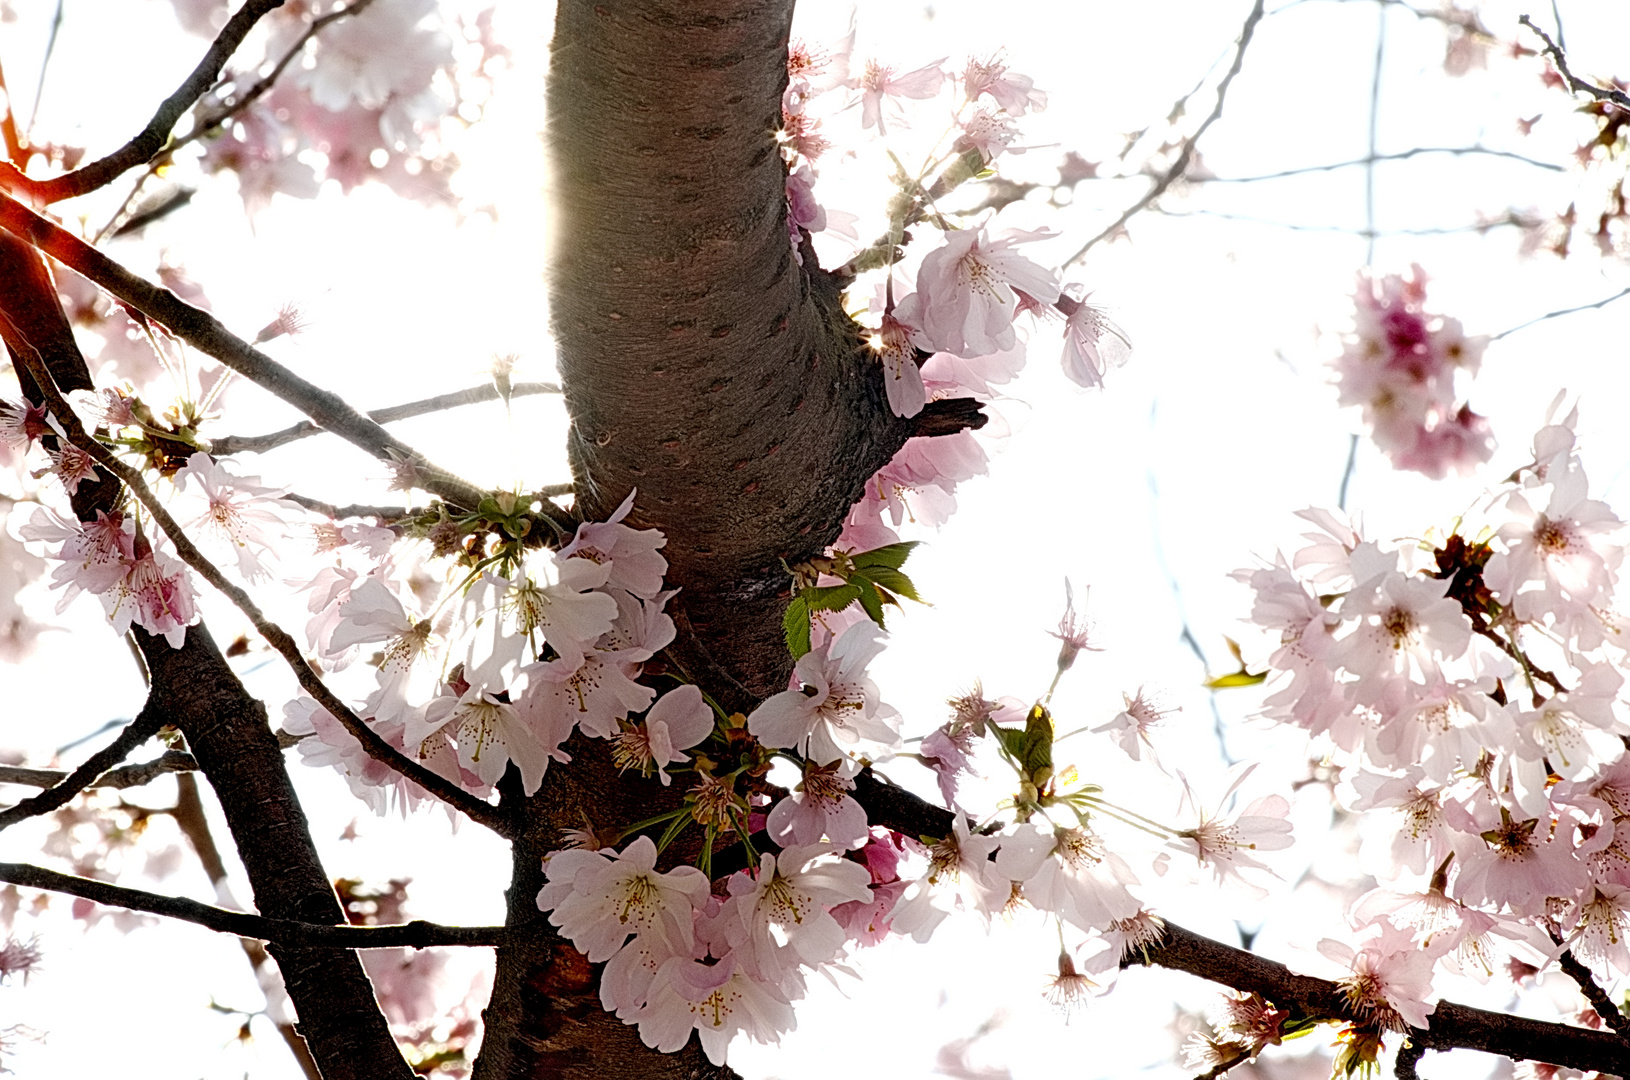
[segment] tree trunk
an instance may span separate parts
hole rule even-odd
[[[563,0],[558,8],[548,88],[549,140],[557,224],[550,279],[552,321],[571,426],[568,441],[580,513],[602,519],[635,487],[639,493],[629,524],[664,531],[678,640],[669,652],[693,679],[728,708],[746,711],[787,684],[792,664],[780,628],[791,581],[784,566],[823,553],[869,480],[913,434],[917,422],[895,418],[887,407],[881,368],[841,306],[841,282],[819,269],[807,241],[798,259],[788,232],[784,165],[777,143],[792,5],[791,0],[649,0],[611,4]],[[508,918],[539,930],[537,943],[501,950],[478,1080],[550,1076],[685,1077],[734,1074],[710,1067],[694,1038],[679,1055],[658,1055],[599,1006],[592,967],[551,932],[535,904],[542,858],[584,814],[599,828],[618,828],[659,812],[681,793],[619,778],[593,746],[581,745],[568,769],[551,769],[533,799],[504,798],[526,821],[526,837],[517,844]]]

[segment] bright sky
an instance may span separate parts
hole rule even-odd
[[[1178,638],[1185,620],[1217,672],[1230,666],[1222,636],[1238,636],[1249,599],[1226,575],[1295,540],[1297,508],[1334,504],[1355,418],[1337,413],[1323,366],[1349,317],[1354,275],[1364,261],[1364,170],[1351,167],[1305,177],[1177,190],[1132,224],[1132,242],[1098,247],[1075,272],[1135,342],[1135,356],[1102,393],[1079,392],[1058,373],[1056,338],[1035,334],[1029,367],[998,408],[1014,432],[993,455],[990,475],[963,485],[957,515],[908,567],[931,606],[904,612],[874,676],[917,737],[944,721],[944,701],[979,676],[990,693],[1034,698],[1050,678],[1065,577],[1083,594],[1110,650],[1079,662],[1054,699],[1061,732],[1107,720],[1144,683],[1181,707],[1158,749],[1213,799],[1224,768],[1200,665]],[[519,379],[552,377],[539,273],[547,222],[537,130],[547,29],[520,3],[499,11],[518,63],[466,148],[466,194],[499,210],[462,225],[378,191],[276,204],[250,224],[230,191],[204,188],[190,209],[111,252],[143,273],[163,248],[201,281],[227,324],[253,333],[289,298],[307,303],[316,320],[302,340],[274,344],[278,359],[368,408],[477,383],[494,353],[520,352]],[[1214,996],[1195,979],[1137,971],[1067,1028],[1038,996],[1058,944],[1049,930],[950,921],[928,947],[886,945],[856,959],[866,978],[813,987],[780,1051],[737,1044],[730,1060],[750,1080],[861,1071],[932,1077],[939,1047],[989,1028],[968,1053],[988,1077],[1178,1075],[1171,995],[1192,1011]],[[1029,154],[1003,160],[1004,176],[1048,181],[1066,148],[1101,162],[1128,132],[1160,124],[1177,98],[1226,69],[1248,2],[1010,1],[1004,4],[862,4],[857,55],[884,54],[903,67],[995,48],[1050,95],[1049,109],[1024,124]],[[106,921],[84,938],[48,919],[47,964],[26,989],[0,988],[0,1020],[49,1032],[45,1043],[18,1047],[19,1076],[101,1075],[115,1047],[122,1076],[297,1076],[269,1028],[247,1047],[232,1043],[241,1017],[209,1014],[208,1002],[253,1009],[259,998],[234,941],[184,926],[121,936]],[[1375,168],[1376,266],[1427,268],[1429,310],[1459,317],[1471,333],[1500,333],[1548,312],[1610,297],[1630,282],[1623,263],[1582,250],[1574,259],[1519,258],[1514,229],[1465,230],[1512,207],[1551,214],[1595,191],[1591,179],[1483,156],[1428,155]],[[1228,179],[1363,157],[1381,7],[1370,0],[1291,0],[1261,25],[1222,119],[1202,144],[1205,168]],[[1376,133],[1379,151],[1480,145],[1563,163],[1581,134],[1562,98],[1504,55],[1457,81],[1444,76],[1442,26],[1389,7]],[[1595,491],[1624,506],[1630,435],[1622,424],[1626,305],[1549,321],[1490,345],[1470,402],[1493,420],[1500,447],[1484,482],[1526,460],[1527,442],[1558,389],[1580,395],[1581,443]],[[105,150],[136,130],[199,50],[173,30],[164,0],[70,5],[39,113],[40,133]],[[377,821],[329,773],[297,772],[330,873],[379,881],[411,875],[414,915],[456,923],[498,922],[508,856],[476,827],[451,836],[441,815]],[[28,749],[30,762],[140,706],[140,688],[93,603],[78,603],[26,673],[4,675],[13,709],[0,719],[0,744]],[[1278,865],[1293,883],[1311,864],[1332,883],[1283,890],[1262,907],[1167,880],[1147,892],[1174,920],[1230,941],[1237,920],[1266,929],[1258,947],[1282,960],[1340,927],[1340,896],[1359,876],[1350,859],[1317,857],[1330,811],[1320,788],[1296,796],[1300,846]],[[402,437],[481,483],[563,481],[559,406],[537,399],[401,424]],[[1349,501],[1377,537],[1417,535],[1470,505],[1482,484],[1394,475],[1370,445],[1361,443]],[[1216,700],[1229,756],[1266,759],[1249,790],[1285,792],[1306,774],[1303,740],[1249,721],[1256,699],[1243,692]],[[1144,190],[1138,178],[1082,184],[1071,208],[1011,207],[1003,222],[1062,230],[1039,260],[1062,260]],[[268,454],[256,467],[314,497],[354,498],[353,475],[378,475],[362,456],[330,440]],[[1560,1],[1574,69],[1611,76],[1630,25],[1624,4]],[[1176,813],[1176,785],[1150,785],[1109,743],[1084,737],[1063,744],[1085,775],[1154,817]],[[32,87],[50,5],[32,3],[0,38],[11,86]],[[829,206],[874,216],[883,196],[876,171],[830,163],[817,191]],[[244,389],[231,400],[233,432],[279,426],[288,410]],[[0,839],[0,858],[35,858],[41,831],[16,828]],[[163,887],[213,900],[189,853]],[[290,681],[269,664],[248,677],[277,713]],[[90,653],[112,657],[97,695],[71,693]],[[1484,25],[1512,39],[1521,4],[1484,4]],[[844,21],[812,5],[807,35],[837,34]],[[1477,1057],[1431,1062],[1432,1076],[1482,1069]],[[162,782],[129,797],[162,806],[173,792]],[[241,620],[216,613],[216,638],[234,637]],[[121,90],[109,100],[86,94],[116,73]],[[1544,111],[1547,117],[1524,139],[1514,122]],[[1204,90],[1190,106],[1190,128],[1212,103]],[[893,775],[920,786],[925,776],[904,762]],[[1498,984],[1473,1003],[1507,1004]],[[355,817],[360,841],[338,839]]]

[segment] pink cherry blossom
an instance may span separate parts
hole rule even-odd
[[[1107,369],[1123,365],[1131,356],[1131,345],[1124,333],[1095,306],[1071,294],[1072,285],[1055,300],[1057,309],[1065,314],[1063,338],[1064,349],[1061,361],[1065,375],[1076,384],[1089,389],[1102,387]]]
[[[1350,1008],[1367,1022],[1387,1030],[1402,1031],[1408,1026],[1426,1029],[1434,1006],[1431,973],[1435,954],[1418,946],[1412,935],[1382,921],[1357,949],[1328,937],[1319,944],[1319,953],[1350,972],[1338,982]]]
[[[986,59],[970,58],[962,75],[963,86],[967,100],[974,101],[981,95],[988,95],[1006,112],[1015,116],[1023,115],[1027,110],[1043,111],[1048,101],[1044,92],[1033,89],[1034,83],[1030,77],[1010,72],[1008,66],[996,54]]]
[[[657,700],[640,723],[627,728],[614,737],[613,756],[620,768],[637,768],[647,776],[654,767],[664,787],[672,781],[666,770],[667,765],[687,762],[691,758],[682,751],[697,745],[714,731],[715,716],[698,687],[686,683]]]
[[[862,111],[862,129],[876,127],[879,134],[886,134],[883,105],[887,98],[900,98],[920,100],[931,98],[938,94],[946,78],[941,66],[945,61],[941,59],[903,74],[897,74],[896,69],[872,59],[867,59],[862,75],[849,81],[851,85],[860,91],[859,101]]]
[[[682,866],[659,874],[654,869],[657,853],[655,843],[644,834],[610,857],[600,852],[569,850],[553,853],[546,864],[547,883],[537,897],[539,908],[550,913],[550,921],[593,963],[608,960],[623,947],[630,934],[661,939],[678,954],[688,954],[693,943],[693,911],[707,901],[709,886],[706,876],[694,867]]]
[[[869,621],[847,628],[835,641],[809,652],[797,662],[793,677],[802,687],[773,695],[748,716],[748,730],[768,747],[796,748],[817,765],[851,760],[849,755],[864,742],[889,749],[899,744],[896,710],[880,702],[876,685],[864,670],[883,648],[882,631]]]
[[[874,349],[884,369],[885,389],[891,410],[896,416],[911,417],[920,413],[927,399],[922,373],[917,362],[917,350],[911,339],[916,331],[891,314],[885,313],[879,330],[873,342]]]
[[[831,960],[842,949],[846,935],[827,909],[839,903],[871,900],[870,873],[860,864],[834,857],[830,846],[818,844],[789,846],[778,854],[764,854],[756,871],[733,875],[728,882],[730,897],[720,915],[732,952],[764,982],[784,989],[802,984],[797,969]]]
[[[270,577],[270,570],[261,559],[289,535],[291,524],[305,515],[300,507],[281,498],[287,490],[260,486],[258,477],[237,477],[225,466],[201,452],[193,454],[174,477],[178,489],[190,492],[194,486],[205,505],[191,521],[206,543],[213,543],[236,558],[239,572],[252,583]]]
[[[776,803],[767,818],[766,829],[772,840],[783,846],[820,843],[824,839],[842,851],[859,847],[867,842],[868,829],[865,811],[848,793],[855,786],[853,781],[841,775],[837,765],[822,766],[806,762],[803,779],[793,794]]]
[[[519,770],[526,795],[536,792],[549,763],[549,751],[520,716],[515,706],[474,685],[459,695],[445,694],[432,699],[422,713],[409,713],[405,721],[404,742],[415,753],[431,736],[445,732],[457,746],[459,764],[489,786],[496,785],[511,761]]]
[[[660,531],[653,529],[635,529],[622,523],[632,510],[637,492],[632,490],[606,522],[584,522],[579,526],[572,542],[561,549],[557,556],[561,559],[576,557],[610,566],[606,584],[647,600],[655,598],[661,590],[668,563],[657,551],[666,544],[666,539]]]
[[[780,990],[749,975],[731,954],[711,966],[683,957],[674,957],[665,962],[652,980],[647,1003],[636,1015],[642,1042],[666,1054],[681,1049],[694,1029],[710,1062],[723,1066],[731,1038],[742,1032],[763,1043],[778,1042],[779,1035],[795,1027],[792,1005]]]
[[[488,571],[468,590],[463,611],[465,625],[471,627],[464,676],[473,683],[501,690],[513,677],[523,659],[540,660],[544,643],[554,648],[564,664],[572,669],[582,661],[585,651],[610,628],[619,611],[615,598],[595,590],[606,584],[612,567],[581,557],[557,558],[553,553],[542,549],[529,553],[525,564],[513,577],[501,577]]]
[[[947,233],[944,245],[927,254],[919,271],[914,301],[909,308],[903,300],[898,317],[921,328],[919,344],[933,351],[945,351],[967,356],[979,356],[1015,347],[1013,323],[1018,303],[1015,288],[1047,304],[1056,301],[1060,294],[1053,273],[1012,250],[1017,244],[1039,240],[1052,234],[1044,230],[1029,232],[1011,231],[993,240],[980,228]]]

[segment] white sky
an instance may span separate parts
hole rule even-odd
[[[1200,668],[1178,638],[1183,617],[1219,672],[1249,599],[1226,575],[1296,538],[1296,508],[1333,504],[1355,418],[1337,413],[1322,365],[1348,317],[1354,274],[1364,260],[1362,169],[1172,194],[1162,204],[1185,217],[1141,216],[1131,242],[1098,248],[1076,272],[1136,343],[1135,357],[1102,394],[1080,392],[1061,378],[1052,337],[1035,334],[1030,366],[1000,407],[1017,431],[993,456],[990,476],[964,485],[957,517],[908,566],[931,607],[905,611],[874,676],[918,737],[944,720],[944,700],[980,676],[991,692],[1033,698],[1050,678],[1064,577],[1084,589],[1111,651],[1081,660],[1054,700],[1062,731],[1105,720],[1144,682],[1182,706],[1159,749],[1209,792],[1222,770]],[[547,224],[537,126],[546,29],[514,3],[500,9],[519,63],[492,106],[491,123],[464,147],[467,193],[500,209],[463,226],[374,190],[310,203],[279,202],[250,225],[230,191],[205,188],[187,212],[110,251],[144,273],[162,246],[203,284],[227,324],[252,333],[288,298],[309,302],[318,320],[303,340],[276,345],[278,358],[367,408],[477,383],[494,352],[521,352],[520,378],[551,377],[540,277]],[[1198,1009],[1213,992],[1183,975],[1138,971],[1066,1029],[1038,998],[1057,943],[1048,932],[950,921],[929,947],[890,946],[864,953],[840,994],[816,982],[780,1052],[738,1044],[731,1061],[747,1077],[809,1078],[839,1069],[932,1077],[938,1047],[999,1019],[973,1058],[1017,1076],[1178,1076],[1170,994]],[[1051,96],[1050,108],[1024,125],[1030,154],[1004,160],[1004,175],[1047,180],[1065,148],[1101,160],[1126,132],[1156,124],[1204,74],[1220,75],[1248,2],[1010,2],[861,5],[859,54],[882,50],[905,66],[997,47]],[[46,967],[26,988],[0,988],[0,1020],[48,1031],[46,1043],[18,1049],[19,1076],[98,1076],[117,1052],[122,1076],[297,1076],[269,1029],[247,1048],[231,1044],[239,1019],[207,1013],[209,1000],[252,1009],[259,999],[234,941],[182,926],[119,937],[107,923],[81,938],[49,916]],[[1307,0],[1264,21],[1222,119],[1203,143],[1205,166],[1226,178],[1362,157],[1379,7],[1370,1]],[[1626,303],[1538,325],[1490,346],[1470,401],[1493,419],[1501,447],[1484,480],[1510,472],[1558,388],[1581,395],[1581,443],[1595,491],[1622,503],[1630,440],[1616,414],[1624,393]],[[1381,151],[1481,143],[1561,163],[1580,136],[1561,97],[1503,56],[1459,81],[1443,77],[1441,27],[1391,9],[1378,128]],[[106,149],[126,138],[194,60],[199,45],[173,32],[167,3],[72,2],[40,112],[40,134]],[[349,800],[337,778],[295,768],[330,874],[376,880],[411,875],[413,913],[453,923],[498,922],[508,857],[480,828],[449,835],[442,815],[380,822]],[[1426,266],[1430,310],[1459,317],[1472,333],[1498,333],[1551,310],[1606,298],[1630,282],[1623,265],[1582,250],[1574,260],[1518,259],[1514,231],[1380,238],[1378,267]],[[13,709],[0,719],[0,744],[28,748],[31,760],[139,706],[140,689],[93,603],[72,607],[27,673],[2,674]],[[1463,226],[1511,207],[1558,211],[1591,181],[1483,157],[1437,156],[1378,166],[1376,217],[1382,231]],[[400,425],[402,437],[482,483],[564,480],[559,406],[534,398],[513,410],[474,409]],[[1261,907],[1168,883],[1152,894],[1174,919],[1229,941],[1236,917],[1269,926],[1259,947],[1280,959],[1339,927],[1340,910],[1310,887]],[[1481,485],[1396,475],[1363,443],[1349,499],[1377,537],[1412,535],[1449,522]],[[1246,720],[1256,702],[1245,692],[1217,699],[1233,756],[1266,758],[1252,789],[1284,791],[1304,774],[1302,740]],[[378,473],[360,454],[330,440],[267,456],[258,468],[319,497],[362,497],[350,479]],[[1064,258],[1143,190],[1135,179],[1081,185],[1078,206],[1057,213],[1016,206],[1003,221],[1062,229],[1043,260]],[[1630,25],[1621,3],[1560,3],[1576,72],[1610,75]],[[1084,774],[1153,816],[1173,814],[1176,794],[1131,771],[1108,742],[1067,742]],[[50,5],[36,0],[0,31],[7,77],[21,95],[31,85]],[[1292,881],[1313,861],[1329,811],[1317,787],[1297,799],[1301,846],[1281,863]],[[868,213],[882,201],[872,172],[849,183],[835,160],[817,190],[830,206]],[[232,399],[233,432],[281,425],[288,410],[245,388]],[[273,665],[247,676],[277,715],[290,681]],[[19,827],[0,837],[0,858],[36,858],[40,831]],[[94,695],[64,694],[95,652],[109,684]],[[163,887],[212,900],[189,856]],[[1484,24],[1512,38],[1521,4],[1489,3]],[[1480,1058],[1429,1059],[1428,1075],[1481,1069]],[[1357,872],[1327,852],[1317,869],[1344,886]],[[161,806],[172,793],[163,782],[130,797]],[[1524,140],[1513,121],[1544,111],[1548,117]],[[241,620],[217,613],[216,638],[231,639]],[[140,40],[152,46],[107,54],[107,43]],[[118,73],[119,93],[88,97]],[[337,839],[355,816],[362,840]],[[1506,1005],[1498,984],[1479,1003]]]

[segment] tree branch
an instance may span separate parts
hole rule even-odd
[[[103,773],[84,787],[88,789],[101,788],[122,789],[142,786],[162,775],[197,771],[197,761],[191,754],[181,751],[168,751],[159,757],[146,762],[115,768]],[[0,783],[49,789],[71,774],[60,770],[27,768],[16,766],[0,766]]]
[[[1630,1070],[1630,1046],[1613,1034],[1471,1008],[1442,1000],[1431,1015],[1429,1030],[1409,1029],[1408,1038],[1425,1050],[1474,1049],[1518,1060],[1536,1060],[1588,1071],[1597,1070],[1623,1076]],[[1123,959],[1122,966],[1155,965],[1184,971],[1243,992],[1255,992],[1279,1007],[1295,1007],[1308,1016],[1338,1021],[1364,1021],[1350,1010],[1341,988],[1332,981],[1292,973],[1285,965],[1202,936],[1168,921],[1162,939]],[[913,836],[943,837],[951,834],[953,814],[902,789],[878,780],[868,768],[857,776],[853,796],[866,810],[869,821]]]
[[[65,805],[149,739],[167,722],[161,710],[150,701],[130,724],[123,729],[113,742],[93,755],[55,786],[0,812],[0,831],[25,819],[48,813]]]
[[[179,557],[239,608],[273,649],[288,663],[301,687],[340,722],[370,755],[500,835],[509,835],[510,821],[494,807],[397,750],[374,731],[328,688],[306,661],[296,640],[278,625],[267,619],[246,591],[225,577],[194,545],[137,472],[84,432],[75,414],[59,394],[41,360],[22,349],[12,357],[32,376],[70,439],[128,487],[172,542]]]
[[[188,921],[215,931],[294,947],[356,949],[452,946],[500,946],[515,936],[503,926],[455,927],[418,920],[409,923],[375,926],[339,926],[310,923],[231,911],[187,898],[164,895],[67,874],[29,864],[0,862],[0,882],[72,895],[101,904]]]
[[[171,131],[184,113],[215,84],[227,61],[260,19],[283,4],[285,0],[246,0],[245,4],[228,21],[193,71],[159,107],[144,129],[114,153],[68,174],[41,181],[29,179],[14,167],[6,169],[5,182],[46,203],[79,196],[102,187],[130,168],[147,161],[165,148]]]
[[[149,283],[83,241],[9,197],[0,194],[0,227],[63,263],[135,309],[167,327],[176,336],[304,412],[319,426],[336,434],[383,461],[412,470],[412,484],[437,495],[456,507],[473,510],[482,498],[481,490],[429,462],[424,456],[357,411],[336,394],[315,386],[230,332],[211,314],[184,302],[168,290]]]
[[[1184,174],[1192,158],[1195,146],[1204,134],[1221,116],[1229,87],[1242,68],[1244,56],[1256,29],[1264,14],[1264,0],[1256,0],[1241,29],[1233,64],[1218,84],[1213,108],[1193,134],[1183,140],[1176,158],[1170,167],[1158,178],[1145,195],[1122,212],[1115,222],[1088,241],[1076,252],[1063,262],[1061,269],[1071,266],[1085,255],[1092,247],[1121,230],[1130,219],[1150,205]]]
[[[1570,949],[1563,949],[1558,958],[1559,966],[1578,986],[1595,1011],[1607,1025],[1622,1037],[1629,1026],[1615,1003],[1598,982],[1590,969],[1579,960]],[[1552,940],[1559,945],[1564,944],[1560,934],[1552,932]]]
[[[1563,49],[1556,43],[1525,14],[1520,16],[1518,22],[1532,31],[1545,43],[1544,53],[1550,57],[1572,92],[1586,94],[1599,101],[1609,102],[1630,111],[1630,95],[1615,87],[1601,87],[1588,83],[1574,75],[1569,68]]]
[[[403,404],[369,411],[363,415],[381,425],[418,416],[468,405],[497,400],[504,396],[494,384],[483,385]],[[323,433],[324,429],[309,421],[303,421],[281,430],[257,436],[225,436],[210,443],[210,454],[220,456],[243,452],[264,452],[304,438]],[[545,382],[514,383],[506,396],[511,398],[545,394],[560,394],[562,389],[558,384]]]
[[[169,143],[164,149],[170,153],[220,128],[224,121],[239,113],[267,92],[286,68],[304,49],[307,43],[323,29],[334,21],[359,14],[375,0],[357,0],[346,7],[315,18],[305,30],[278,60],[270,72],[258,80],[240,96],[236,97],[219,112],[201,118],[187,134]]]

